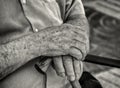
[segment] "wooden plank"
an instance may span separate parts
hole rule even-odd
[[[103,86],[106,86],[104,88],[120,88],[120,69],[111,69],[111,70],[103,72],[100,73],[95,75],[96,78],[101,82]],[[112,84],[112,85],[111,86],[111,84]],[[107,85],[108,85],[108,86],[107,87]],[[109,87],[110,86],[112,87]],[[115,87],[113,87],[113,86],[114,86]]]
[[[120,56],[119,51],[120,50],[119,46],[120,40],[118,35],[118,37],[114,37],[116,36],[119,31],[120,30],[116,30],[116,28],[114,28],[112,29],[117,31],[113,34],[116,35],[113,37],[109,37],[109,38],[114,40],[111,44],[111,40],[107,41],[108,40],[104,38],[108,33],[104,31],[102,31],[103,33],[107,33],[105,35],[104,37],[99,36],[98,37],[96,31],[100,31],[101,29],[100,30],[95,27],[96,30],[95,30],[93,30],[93,28],[92,29],[93,31],[91,32],[93,33],[91,37],[92,41],[91,46],[92,46],[91,53],[96,55],[109,57],[112,58],[119,59]],[[94,65],[92,64],[87,64],[89,63],[85,64],[85,68],[90,72],[96,74],[93,74],[101,83],[103,87],[104,88],[120,88],[120,69],[111,68],[109,69],[105,69],[104,71],[104,66],[99,66],[95,64]],[[109,0],[108,4],[106,1],[105,4],[102,0],[98,0],[98,1],[87,2],[87,4],[84,4],[85,6],[93,9],[97,11],[97,12],[104,13],[102,14],[104,17],[105,13],[107,16],[115,17],[114,18],[120,19],[120,10],[119,6],[120,2],[119,4],[120,1],[117,3],[118,0],[114,1],[116,0]],[[103,5],[101,5],[97,3],[101,3]],[[94,19],[90,19],[93,20],[97,20],[93,18]],[[97,25],[100,26],[102,29],[101,25]],[[91,16],[90,14],[89,16]],[[100,18],[99,20],[101,20]],[[91,22],[93,21],[91,21],[89,21]],[[115,5],[116,4],[118,5]],[[94,21],[95,22],[97,21]],[[93,35],[94,34],[96,35]]]
[[[110,73],[117,74],[115,75],[120,76],[120,70],[116,69],[112,69],[111,71],[110,69]]]
[[[94,74],[98,74],[97,73],[105,71],[111,69],[110,67],[106,66],[99,65],[90,63],[85,62],[87,63],[84,63],[84,70]]]
[[[105,14],[111,16],[115,18],[120,19],[120,11],[119,7],[115,5],[111,5],[111,4],[104,1],[103,1],[97,0],[99,1],[93,1],[84,3],[85,6],[88,7],[89,7],[95,10]]]
[[[97,79],[100,81],[100,82],[103,88],[120,88],[110,83],[105,81],[104,79],[100,78]]]
[[[120,83],[119,85],[120,81],[120,78],[117,76],[113,74],[109,73],[109,70],[108,72],[104,72],[104,73],[98,75],[98,77],[100,77],[109,82],[119,86],[120,88]]]
[[[120,7],[120,0],[107,0],[107,2],[117,6]]]
[[[95,4],[102,6],[106,7],[106,8],[120,12],[120,7],[116,5],[106,1],[97,1],[97,3]],[[120,3],[120,2],[119,1],[119,3]]]

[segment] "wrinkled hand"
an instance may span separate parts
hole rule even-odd
[[[71,56],[57,56],[59,57],[55,57],[54,56],[53,61],[55,68],[56,71],[59,76],[64,77],[66,76],[68,79],[68,80],[72,81],[77,80],[79,80],[82,74],[83,70],[83,63],[80,61]]]

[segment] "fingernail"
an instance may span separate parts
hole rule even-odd
[[[72,81],[71,83],[73,87],[74,88],[81,88],[81,86],[78,80],[74,80],[76,81]]]
[[[80,79],[80,75],[78,74],[76,74],[76,80],[79,80]]]
[[[73,81],[75,80],[75,76],[68,76],[68,80]]]
[[[65,73],[63,71],[62,73],[58,73],[59,76],[64,77],[65,77]]]
[[[82,58],[82,54],[80,50],[74,47],[71,47],[70,49],[70,53],[74,56],[72,57],[76,57],[76,59],[81,59]]]

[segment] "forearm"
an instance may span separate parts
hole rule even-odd
[[[69,54],[68,51],[71,46],[81,47],[77,41],[73,41],[70,39],[79,37],[81,36],[76,36],[76,33],[73,32],[73,29],[75,29],[79,30],[79,28],[72,25],[73,24],[65,23],[67,24],[63,24],[60,26],[47,28],[42,31],[38,33],[32,33],[28,36],[25,36],[21,38],[11,42],[7,43],[3,45],[0,45],[0,79],[1,79],[10,73],[14,71],[29,61],[34,58],[42,55],[47,56],[56,56]],[[72,22],[73,21],[69,22],[72,23]]]
[[[32,33],[27,36],[25,36],[21,38],[10,42],[3,45],[0,45],[0,79],[1,79],[10,73],[14,71],[19,68],[19,67],[23,65],[34,58],[42,55],[60,55],[65,53],[62,52],[58,53],[54,52],[49,52],[51,48],[52,50],[53,48],[59,50],[63,50],[58,48],[60,47],[53,47],[57,45],[53,44],[51,39],[52,37],[56,32],[55,31],[59,28],[57,27],[51,27],[53,28],[48,28],[44,30],[46,31],[42,31],[38,33]],[[52,31],[49,30],[53,29],[52,30]],[[52,47],[51,45],[52,43]]]

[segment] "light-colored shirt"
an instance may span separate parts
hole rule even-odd
[[[39,32],[45,28],[55,26],[59,26],[62,24],[67,23],[66,21],[75,19],[73,17],[78,18],[76,17],[82,15],[80,14],[85,14],[81,0],[20,0],[23,12],[25,16],[31,25],[32,29],[33,32]],[[72,88],[70,84],[67,80],[63,78],[58,76],[55,71],[51,65],[50,66],[47,73],[47,80],[44,79],[44,75],[36,70],[34,66],[35,63],[32,63],[29,67],[27,63],[24,67],[23,67],[16,71],[18,72],[14,73],[11,73],[13,74],[6,79],[8,80],[3,81],[3,86],[6,86],[3,88]],[[30,55],[27,57],[35,57],[33,56],[38,54],[29,53],[29,48],[30,48],[30,50],[34,49],[33,51],[37,50],[39,51],[42,48],[40,47],[39,49],[38,45],[40,45],[38,41],[38,44],[35,43],[37,42],[32,41],[31,43],[31,36],[30,38],[28,37],[27,39],[20,41],[19,39],[18,43],[19,41],[21,42],[14,45],[21,47],[22,44],[24,47],[25,45],[24,49],[21,49],[20,53],[19,50],[21,48],[17,48],[18,50],[17,50],[14,48],[18,54],[16,55],[17,54],[12,51],[13,57],[15,56],[19,56],[22,58],[24,58],[24,53]],[[30,43],[30,46],[27,47],[24,41],[29,41],[28,44]],[[37,33],[35,33],[33,34],[37,35]],[[33,41],[35,39],[33,38],[32,38]],[[43,85],[46,84],[46,87]],[[32,47],[35,46],[36,46],[37,45],[37,47]],[[72,25],[71,28],[72,26],[74,30],[74,28]],[[75,27],[76,29],[78,28],[76,27]],[[8,51],[10,51],[9,49]],[[57,30],[58,32],[58,29]],[[20,45],[17,45],[18,44]]]
[[[61,7],[59,6],[57,1],[55,0],[20,0],[23,8],[24,13],[27,18],[31,24],[34,32],[37,32],[47,27],[56,26],[61,25],[62,24],[64,19],[62,17],[61,13],[62,13],[65,11],[61,12],[60,8],[61,10]],[[80,12],[76,11],[74,11],[70,14],[68,15],[79,14],[77,13],[82,14],[84,14],[84,10],[81,5],[82,5],[81,0],[63,0],[61,1],[66,2],[66,7],[68,6],[69,8],[73,8],[71,7],[73,6],[69,7],[73,1],[74,2],[75,2],[79,4],[81,4],[77,6],[76,4],[76,9],[79,9]],[[79,6],[80,6],[81,6],[80,8]]]
[[[55,1],[57,0],[21,0],[21,2],[25,15],[30,22],[32,26],[33,30],[33,31],[37,32],[47,27],[56,26],[57,26],[63,23],[63,21],[61,17],[60,9],[57,2]]]
[[[65,7],[63,11],[61,11],[61,7],[58,2],[59,2],[59,0],[21,0],[21,2],[24,12],[25,15],[31,24],[32,27],[34,32],[40,32],[40,31],[45,29],[46,27],[57,26],[61,25],[61,24],[65,23],[66,20],[71,16],[76,16],[80,14],[85,14],[84,11],[83,6],[81,0],[60,0],[63,2],[64,2]],[[68,84],[66,83],[69,81],[66,81],[60,77],[58,76],[57,75],[53,69],[51,68],[50,68],[47,73],[48,77],[47,78],[47,87],[45,88],[61,88],[65,87],[67,88],[71,88],[71,87],[68,82]],[[41,84],[43,83],[39,84],[39,85],[43,85]],[[64,13],[64,15],[61,14]]]

